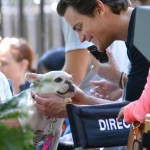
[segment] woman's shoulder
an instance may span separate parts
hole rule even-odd
[[[5,75],[1,72],[0,73],[0,101],[2,102],[3,101],[11,98],[12,94],[10,90],[10,87],[7,79]]]
[[[0,73],[0,84],[1,86],[4,85],[4,87],[7,81],[7,79],[5,75],[1,72]]]

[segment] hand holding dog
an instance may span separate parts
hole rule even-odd
[[[64,118],[68,117],[67,116],[66,107],[65,98],[62,97],[55,94],[49,93],[51,94],[36,94],[38,93],[34,94],[32,92],[32,96],[35,102],[35,104],[34,104],[37,110],[41,112],[47,117]],[[72,102],[76,104],[85,104],[85,102],[81,100],[84,100],[84,98],[83,98],[85,95],[83,91],[76,86],[74,85],[75,89],[76,87],[75,91],[76,91],[74,96],[72,98],[73,101]]]
[[[45,116],[50,118],[52,117],[61,118],[65,118],[67,116],[66,109],[65,104],[66,106],[64,98],[61,97],[56,95],[57,94],[34,94],[35,106],[38,111],[42,112]]]
[[[51,93],[52,94],[32,94],[35,102],[35,106],[37,110],[41,112],[47,117],[52,118],[50,117],[61,118],[65,118],[67,117],[66,106],[65,99],[61,97]],[[78,87],[74,85],[75,89],[75,95],[70,99],[72,99],[72,103],[76,104],[91,105],[107,103],[111,103],[111,101],[106,100],[98,98],[93,97],[86,94]]]

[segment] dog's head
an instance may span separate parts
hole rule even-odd
[[[45,74],[28,73],[27,72],[25,76],[26,80],[30,82],[31,84],[31,86],[30,86],[33,93],[45,94],[52,93],[53,93],[65,98],[72,98],[70,97],[74,96],[75,90],[75,88],[73,84],[73,79],[71,75],[63,71],[52,71]]]

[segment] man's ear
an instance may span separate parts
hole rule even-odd
[[[31,83],[37,82],[41,80],[43,78],[41,74],[31,73],[26,73],[25,75],[25,79]]]
[[[97,6],[95,12],[95,13],[99,13],[97,14],[102,15],[105,9],[104,6],[105,5],[101,2],[103,1],[97,0],[96,2]]]

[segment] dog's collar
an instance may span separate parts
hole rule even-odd
[[[65,101],[66,104],[72,103],[72,99],[70,98],[66,98]]]

